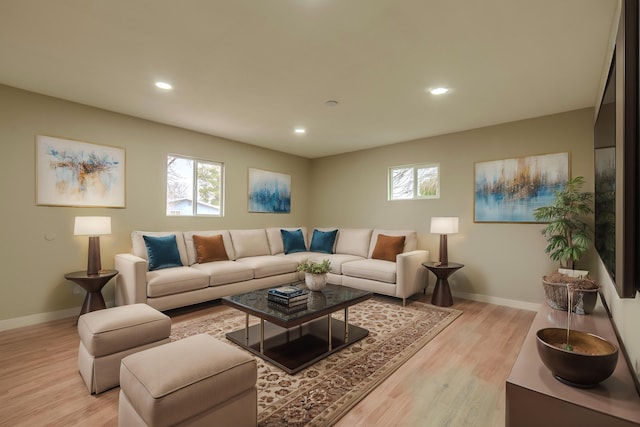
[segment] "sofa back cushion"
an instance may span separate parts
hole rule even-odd
[[[224,248],[229,260],[235,260],[235,254],[230,234],[228,230],[207,230],[205,231],[190,231],[184,232],[184,238],[188,262],[188,265],[192,265],[198,262],[197,258],[197,254],[193,238],[194,235],[205,236],[205,237],[210,236],[221,235],[224,244]]]
[[[235,253],[236,259],[241,258],[256,256],[271,255],[270,249],[265,229],[247,229],[245,230],[229,230]]]
[[[282,235],[281,230],[294,231],[300,229],[302,233],[304,239],[305,247],[308,248],[309,244],[307,237],[307,227],[270,227],[266,228],[266,232],[271,255],[279,254],[284,252],[284,248]]]
[[[159,232],[145,231],[134,231],[131,233],[132,243],[132,248],[133,254],[148,261],[148,254],[146,245],[143,236],[162,237],[172,235],[176,235],[176,243],[182,264],[183,265],[188,265],[187,253],[183,236],[183,233],[179,231]]]
[[[355,255],[367,258],[371,241],[372,229],[357,229],[341,228],[338,232],[335,250],[335,253],[340,254],[346,254]]]
[[[372,258],[373,253],[378,239],[378,235],[381,234],[388,236],[405,236],[404,245],[402,253],[409,252],[417,249],[417,232],[413,230],[396,230],[374,229],[372,234],[371,241],[368,258]]]

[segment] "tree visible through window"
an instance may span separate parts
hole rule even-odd
[[[393,167],[389,169],[389,189],[388,200],[403,200],[433,198],[439,198],[439,164],[429,164],[427,165],[418,165]]]
[[[205,215],[223,216],[223,164],[219,163],[170,155],[167,158],[167,199],[166,214],[173,216],[180,215],[184,216]]]

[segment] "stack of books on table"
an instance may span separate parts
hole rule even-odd
[[[288,309],[299,308],[306,306],[308,298],[308,290],[299,288],[294,286],[283,286],[283,287],[268,289],[268,302],[274,306]]]
[[[273,309],[279,312],[287,314],[291,314],[307,310],[307,303],[291,306],[285,305],[268,300],[267,304],[269,308]]]

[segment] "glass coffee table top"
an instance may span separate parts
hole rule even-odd
[[[337,285],[327,284],[325,288],[320,291],[309,292],[309,296],[306,305],[298,306],[289,309],[284,306],[268,300],[268,288],[222,298],[223,303],[249,313],[285,328],[291,327],[328,314],[370,298],[374,294],[370,292]],[[303,282],[297,282],[287,285],[307,289]]]

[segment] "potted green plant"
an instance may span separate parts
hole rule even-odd
[[[312,291],[317,291],[322,289],[326,284],[327,279],[326,275],[330,270],[330,262],[327,258],[320,262],[315,262],[306,260],[298,264],[297,271],[305,273],[305,282],[308,288]]]
[[[575,289],[574,300],[571,309],[577,312],[590,312],[596,304],[598,285],[592,280],[587,278],[588,271],[575,270],[575,265],[589,249],[592,238],[591,226],[587,221],[588,217],[593,211],[592,207],[593,193],[581,191],[585,179],[581,176],[577,176],[567,182],[566,186],[562,189],[554,192],[554,199],[552,205],[540,207],[534,210],[533,215],[536,220],[549,223],[543,228],[542,233],[547,239],[548,244],[545,251],[553,261],[559,262],[561,268],[558,273],[543,277],[543,284],[547,301],[552,308],[564,310],[568,310],[568,299],[567,284],[572,282],[572,289]]]

